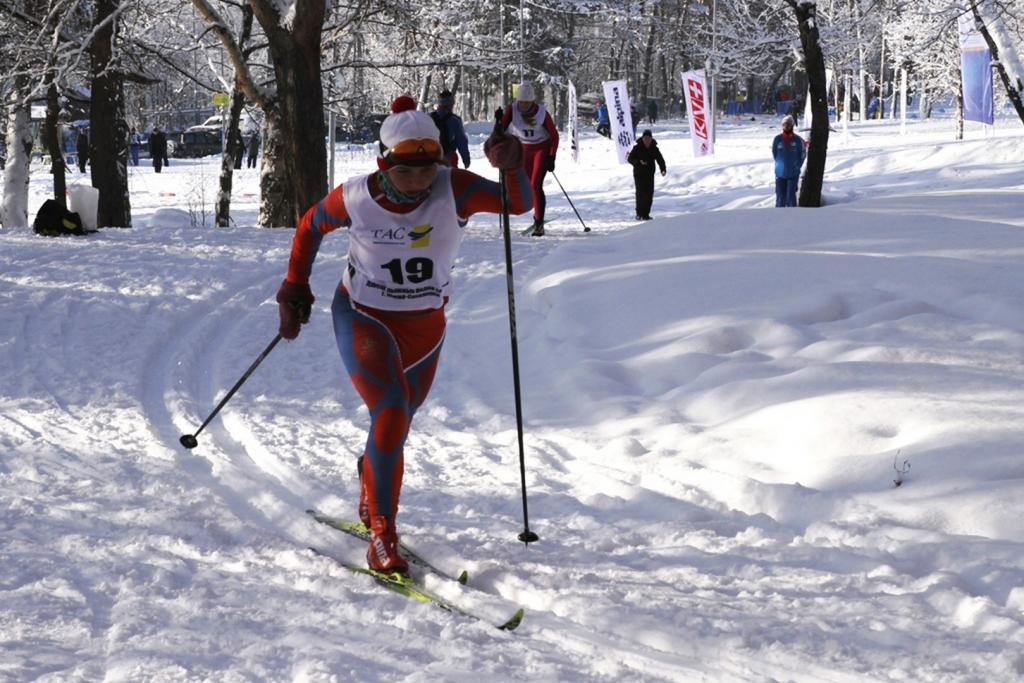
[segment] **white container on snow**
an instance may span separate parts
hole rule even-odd
[[[99,190],[91,186],[75,185],[68,189],[69,203],[69,211],[73,212],[78,214],[85,229],[96,229],[98,208]]]

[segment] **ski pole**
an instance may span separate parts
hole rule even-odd
[[[209,423],[232,397],[235,393],[282,338],[279,332],[270,343],[257,358],[243,375],[216,407],[197,430],[194,434],[186,434],[181,436],[179,440],[182,446],[188,449],[193,449],[198,445],[197,436]]]
[[[562,191],[577,217],[580,221],[583,226],[585,232],[590,232],[591,228],[586,225],[564,188],[555,174],[552,170],[551,174],[554,178]]]
[[[522,411],[515,309],[514,296],[514,282],[513,271],[506,171],[499,168],[501,211],[500,220],[504,241],[506,268],[512,363],[519,456],[523,510],[524,530],[518,535],[518,539],[526,544],[540,540],[538,535],[529,529]],[[500,109],[494,127],[494,132],[502,133]]]

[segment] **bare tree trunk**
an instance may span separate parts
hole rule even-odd
[[[288,147],[283,141],[283,133],[280,119],[275,109],[269,109],[265,111],[263,148],[263,162],[260,180],[260,198],[259,223],[260,227],[279,227],[291,225],[294,213],[294,200],[295,188],[284,174],[286,166],[285,154]]]
[[[326,0],[297,0],[292,9],[290,24],[286,26],[276,4],[268,0],[249,0],[254,12],[266,35],[275,73],[277,95],[267,114],[267,134],[264,143],[264,174],[261,180],[261,188],[265,194],[261,197],[260,224],[269,227],[297,225],[304,212],[327,194],[327,171],[323,93],[320,68],[321,40],[326,11]],[[269,173],[267,163],[276,163]]]
[[[812,119],[805,174],[800,187],[800,194],[798,203],[800,207],[820,207],[824,172],[827,155],[829,128],[827,97],[827,79],[824,59],[820,43],[816,13],[816,4],[806,0],[786,0],[794,9],[797,17],[807,76]]]
[[[241,158],[244,152],[244,145],[238,145],[239,136],[237,134],[240,129],[239,121],[245,102],[245,98],[239,84],[239,76],[236,68],[236,73],[232,95],[230,114],[225,134],[226,138],[225,152],[222,157],[215,221],[218,227],[228,227],[230,223],[230,207],[233,183],[233,172],[236,159]],[[238,48],[243,51],[251,33],[253,18],[253,12],[251,6],[245,5],[242,8],[242,26],[238,41]]]
[[[58,116],[60,108],[57,89],[54,79],[54,73],[51,68],[46,74],[47,92],[47,108],[43,131],[45,142],[51,158],[51,172],[53,176],[53,197],[62,209],[66,209],[66,179],[65,174],[66,166],[63,155],[58,126]]]
[[[956,140],[962,140],[964,135],[964,108],[963,85],[962,74],[958,71],[957,91],[955,99],[956,103]]]
[[[885,110],[885,61],[886,57],[885,50],[884,25],[883,20],[883,29],[880,37],[881,41],[878,86],[878,92],[879,104],[875,118],[880,120],[885,118],[884,114]]]
[[[776,90],[779,82],[790,66],[788,59],[781,61],[778,69],[774,73],[772,80],[768,84],[766,90],[766,98],[771,95],[772,99],[770,103],[766,101],[765,106],[770,105],[773,110],[777,107],[776,94]],[[777,112],[777,114],[785,114],[785,112]]]
[[[638,102],[645,100],[650,94],[651,75],[653,58],[654,45],[657,25],[660,19],[660,13],[655,9],[648,36],[643,58],[641,80],[639,98]]]
[[[418,107],[421,109],[425,109],[427,104],[433,76],[433,71],[428,71],[428,72],[423,80],[420,93],[419,92]]]
[[[659,56],[660,97],[663,104],[666,108],[671,99],[671,91],[669,83],[668,71],[666,63],[666,56],[663,50]],[[665,118],[668,118],[669,113],[666,109]]]
[[[233,183],[233,172],[237,160],[241,159],[244,153],[244,144],[239,136],[240,126],[240,118],[245,102],[244,93],[240,91],[236,85],[231,96],[231,105],[225,134],[226,138],[222,155],[215,223],[219,227],[230,227],[230,207]]]
[[[7,159],[4,171],[4,189],[2,211],[0,211],[0,221],[5,227],[28,226],[28,194],[30,167],[33,139],[30,123],[30,110],[27,101],[30,85],[27,77],[16,76],[8,99],[9,105],[9,114],[6,143]]]
[[[121,9],[118,0],[97,0],[94,38],[89,47],[92,82],[90,113],[90,156],[92,186],[100,190],[96,226],[131,227],[131,210],[127,179],[128,151],[128,128],[124,114],[123,74],[113,58],[113,45],[118,19],[114,14]]]

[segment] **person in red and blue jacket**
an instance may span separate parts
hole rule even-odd
[[[531,234],[535,236],[543,236],[546,201],[543,184],[546,173],[554,171],[559,139],[557,128],[550,113],[546,111],[544,105],[537,103],[533,85],[527,81],[518,85],[516,102],[505,108],[501,120],[501,126],[521,141],[524,148],[524,167],[530,178],[533,201],[534,224]]]
[[[798,135],[793,132],[794,120],[792,116],[786,115],[782,121],[782,132],[773,139],[772,152],[775,163],[776,187],[776,207],[795,207],[797,190],[801,168],[806,154],[804,140]]]
[[[447,167],[435,122],[408,95],[397,98],[381,128],[377,172],[348,179],[302,216],[293,239],[287,274],[277,294],[282,338],[294,340],[309,317],[314,299],[309,284],[309,276],[323,236],[341,227],[349,230],[347,264],[333,296],[332,313],[336,341],[349,378],[369,410],[370,422],[365,450],[358,460],[360,479],[359,516],[371,535],[366,559],[371,569],[387,573],[407,573],[408,563],[400,554],[396,520],[404,468],[403,450],[414,414],[431,389],[445,333],[445,308],[452,290],[452,271],[468,218],[477,213],[502,213],[499,184],[466,170]],[[485,142],[485,154],[492,165],[506,171],[509,213],[522,214],[531,208],[527,177],[522,168],[523,147],[516,138],[497,131]]]

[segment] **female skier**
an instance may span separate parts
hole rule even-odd
[[[347,180],[306,212],[295,231],[286,278],[278,291],[281,336],[293,340],[309,317],[314,298],[309,286],[310,272],[323,236],[341,226],[350,230],[347,264],[333,296],[332,313],[336,342],[350,380],[370,411],[370,424],[364,453],[359,457],[360,488],[359,515],[371,533],[367,557],[369,568],[386,573],[406,573],[409,565],[399,552],[396,523],[403,472],[403,449],[415,411],[423,403],[432,385],[445,332],[445,307],[451,291],[451,273],[468,218],[476,213],[501,213],[500,185],[466,170],[447,167],[435,122],[406,95],[393,102],[392,111],[381,127],[376,172]],[[485,143],[485,153],[492,165],[507,172],[508,211],[519,215],[531,209],[528,179],[522,169],[522,143],[497,131]]]

